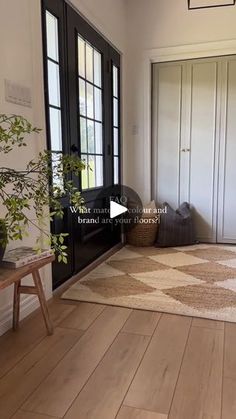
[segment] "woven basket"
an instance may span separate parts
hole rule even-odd
[[[134,246],[141,247],[145,247],[152,246],[155,242],[157,233],[158,225],[158,221],[154,222],[151,222],[157,218],[156,216],[147,216],[143,215],[140,219],[138,223],[133,226],[131,230],[127,232],[127,243]]]

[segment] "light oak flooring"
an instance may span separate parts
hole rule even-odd
[[[55,418],[80,419],[236,419],[236,324],[172,315],[87,303],[75,303],[62,301],[57,298],[50,303],[50,311],[55,327],[55,333],[52,337],[45,336],[44,325],[39,311],[22,322],[18,332],[10,331],[0,338],[0,419],[51,419]]]

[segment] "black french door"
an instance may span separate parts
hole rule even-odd
[[[79,155],[85,162],[87,167],[82,173],[80,178],[74,179],[85,200],[88,211],[103,209],[106,204],[101,192],[120,182],[120,57],[116,50],[71,7],[64,0],[43,0],[43,22],[45,62],[45,89],[48,141],[48,146],[54,153],[67,153]],[[68,265],[63,265],[55,262],[53,268],[53,284],[54,288],[79,271],[120,241],[120,229],[112,224],[95,224],[87,222],[91,217],[90,213],[80,215],[73,213],[65,200],[64,205],[64,216],[62,220],[55,220],[52,226],[53,232],[58,233],[63,231],[70,232],[67,240],[68,252]]]

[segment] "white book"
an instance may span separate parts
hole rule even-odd
[[[42,249],[40,253],[37,252],[37,251],[30,247],[24,246],[9,250],[5,253],[2,261],[1,262],[1,266],[9,268],[14,269],[21,267],[25,265],[33,262],[50,256],[53,254],[51,249]]]

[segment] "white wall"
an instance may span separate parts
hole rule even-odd
[[[0,7],[0,113],[13,113],[22,115],[43,130],[39,135],[34,135],[29,139],[27,148],[18,150],[10,155],[0,157],[0,165],[11,165],[16,168],[24,168],[25,162],[37,156],[39,150],[46,147],[45,118],[43,84],[43,67],[40,0],[0,0]],[[73,0],[74,4],[82,14],[96,26],[114,45],[118,49],[123,53],[125,49],[125,0]],[[30,87],[32,92],[33,104],[32,109],[5,102],[4,79],[8,79]],[[12,302],[12,290],[10,288],[0,293],[0,335],[11,326]],[[51,271],[48,269],[43,271],[43,276],[47,297],[51,297]],[[27,296],[23,304],[22,316],[28,314],[35,306],[35,298]],[[24,240],[24,244],[33,244],[36,234],[31,234],[30,240]]]
[[[127,0],[69,0],[89,21],[92,24],[101,32],[103,36],[107,38],[120,52],[124,53],[126,44],[126,12]]]
[[[40,23],[40,18],[37,22],[37,17],[40,17],[39,2],[34,1],[34,8],[32,8],[32,1],[26,0],[1,0],[0,7],[0,55],[1,59],[0,72],[0,113],[5,113],[10,114],[14,113],[19,114],[30,120],[34,124],[44,130],[38,135],[33,135],[29,138],[27,147],[23,149],[18,149],[14,152],[0,157],[0,164],[9,165],[18,169],[23,169],[27,161],[37,156],[39,150],[44,148],[46,144],[44,116],[44,105],[42,67],[41,32]],[[4,79],[8,79],[31,88],[33,105],[29,108],[8,103],[5,100]],[[4,332],[11,324],[12,302],[12,289],[8,288],[0,293],[0,333]],[[22,312],[23,316],[29,313],[36,305],[36,299],[29,296],[22,298],[23,306]],[[47,297],[51,296],[51,284],[49,280],[44,282]],[[32,231],[29,239],[25,240],[24,244],[32,245],[36,236],[35,232]],[[45,269],[42,273],[44,279],[49,275],[50,279],[50,271]],[[14,243],[9,246],[14,247],[20,243]]]
[[[208,42],[236,39],[236,6],[191,11],[187,10],[187,0],[127,0],[127,19],[128,23],[127,34],[127,52],[125,84],[125,93],[126,115],[124,160],[125,166],[125,181],[135,188],[145,201],[150,198],[150,158],[145,131],[145,108],[146,104],[144,100],[144,54],[150,49]]]

